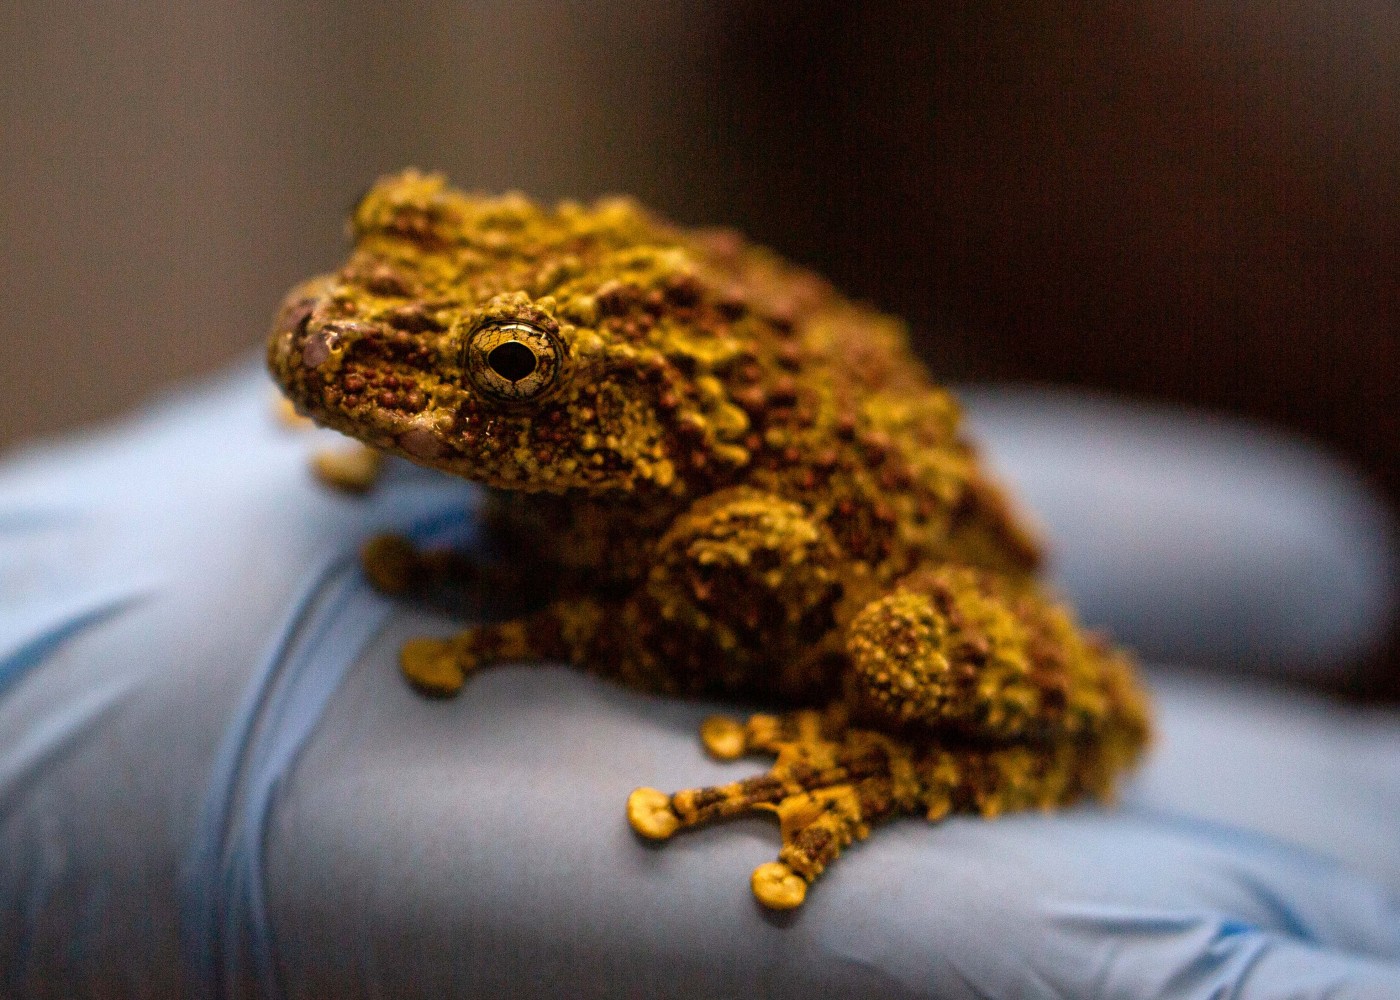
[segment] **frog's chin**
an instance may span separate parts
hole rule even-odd
[[[385,450],[395,453],[417,464],[502,491],[524,493],[576,494],[592,496],[619,496],[669,488],[673,491],[680,486],[668,475],[662,488],[656,474],[647,475],[648,470],[611,468],[602,470],[577,461],[519,463],[515,456],[484,464],[476,455],[460,453],[452,441],[420,425],[406,427],[380,445]]]

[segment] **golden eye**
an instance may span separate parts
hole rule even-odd
[[[541,396],[558,382],[565,354],[563,345],[553,331],[535,323],[517,319],[492,319],[483,322],[473,329],[466,339],[463,366],[473,385],[486,396],[505,402],[524,401]]]

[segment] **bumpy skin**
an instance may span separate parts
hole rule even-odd
[[[627,803],[631,824],[649,838],[752,809],[776,812],[784,838],[779,860],[754,872],[753,891],[768,907],[793,907],[840,849],[889,816],[1051,807],[1110,794],[1117,777],[1148,741],[1148,710],[1128,657],[1086,632],[1035,581],[1038,549],[959,431],[959,407],[909,352],[900,323],[845,300],[820,279],[727,231],[680,230],[624,199],[543,208],[520,196],[476,197],[449,188],[440,176],[408,172],[379,181],[353,212],[354,253],[342,270],[294,288],[283,305],[268,346],[271,371],[300,411],[369,445],[489,486],[492,524],[507,555],[497,573],[539,607],[524,618],[409,643],[402,653],[406,677],[427,694],[452,695],[478,666],[510,660],[558,657],[655,692],[762,697],[790,710],[741,722],[709,719],[701,735],[712,754],[774,753],[769,773],[727,786],[666,793],[640,788]],[[367,570],[384,588],[401,590],[441,574],[452,561],[382,539],[367,551]]]

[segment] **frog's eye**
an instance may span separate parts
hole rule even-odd
[[[479,323],[467,336],[464,348],[463,366],[473,386],[486,396],[505,402],[524,401],[541,396],[558,382],[564,358],[564,346],[553,331],[531,322],[515,319],[493,319]]]

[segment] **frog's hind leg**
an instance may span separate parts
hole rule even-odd
[[[746,752],[768,752],[778,757],[769,773],[720,786],[683,790],[670,795],[651,788],[636,789],[628,799],[628,820],[639,835],[663,840],[684,829],[752,812],[770,812],[778,816],[783,843],[777,859],[754,870],[750,886],[759,902],[772,909],[790,909],[804,902],[808,886],[853,841],[865,838],[878,822],[901,815],[919,815],[936,822],[955,812],[979,813],[988,819],[1009,811],[1052,808],[1107,791],[1116,767],[1112,752],[1098,743],[1065,743],[1004,747],[944,746],[928,739],[914,740],[847,726],[845,709],[839,706],[826,712],[796,712],[781,716],[757,715],[744,724],[728,720],[707,720],[701,737],[715,755],[728,759]]]
[[[889,594],[871,602],[855,616],[848,629],[847,646],[851,667],[847,680],[847,698],[866,716],[893,728],[921,727],[978,740],[1055,743],[1079,741],[1103,744],[1116,750],[1121,768],[1133,762],[1149,738],[1147,700],[1137,683],[1129,657],[1078,627],[1068,610],[1046,595],[1033,580],[1008,577],[968,567],[944,565],[918,571],[901,580]]]
[[[726,759],[751,751],[774,753],[777,759],[769,773],[721,786],[686,790],[671,795],[649,788],[636,789],[628,800],[628,819],[637,832],[652,839],[664,839],[682,829],[755,811],[773,812],[779,819],[783,842],[778,861],[760,866],[753,874],[752,889],[760,902],[773,909],[789,909],[802,903],[808,885],[851,841],[867,836],[872,825],[896,814],[918,810],[921,790],[912,753],[898,742],[872,731],[848,728],[844,711],[839,706],[825,713],[809,711],[752,717],[746,725],[722,719],[707,720],[701,736],[714,754]]]

